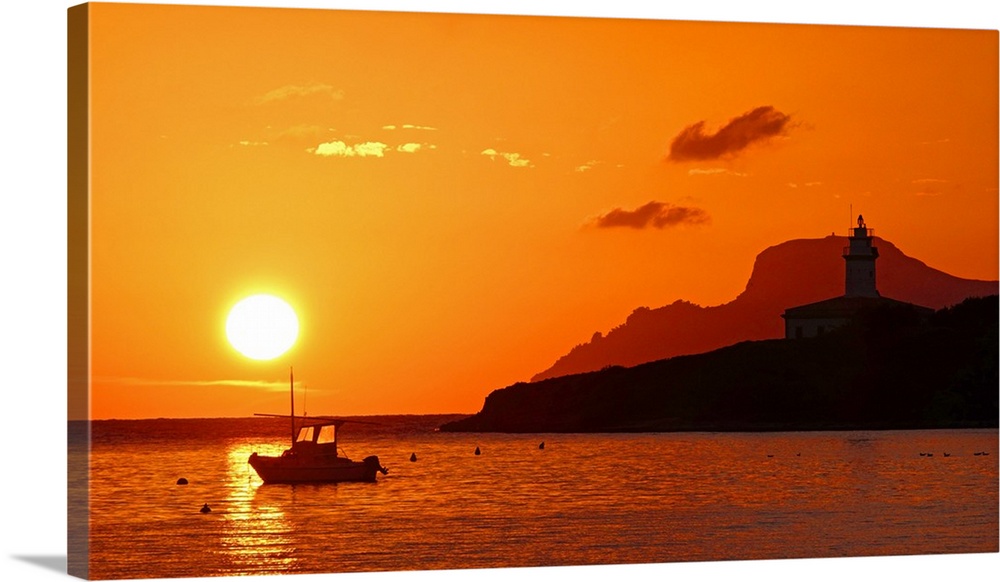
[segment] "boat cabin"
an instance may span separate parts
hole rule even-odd
[[[292,454],[319,455],[336,457],[338,453],[337,440],[337,430],[343,421],[327,421],[300,427],[291,449],[284,452],[284,456]]]

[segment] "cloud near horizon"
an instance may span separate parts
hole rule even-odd
[[[698,225],[708,223],[711,218],[705,210],[695,207],[674,206],[663,202],[652,201],[633,210],[627,210],[620,208],[614,209],[595,219],[591,224],[598,228],[609,228],[624,227],[636,229],[654,228],[659,229],[687,224],[692,225]]]
[[[283,381],[212,380],[162,380],[128,377],[102,377],[93,379],[97,382],[106,384],[123,385],[141,387],[217,387],[215,386],[250,388],[260,388],[270,390],[288,390],[288,381]]]
[[[672,141],[667,159],[675,162],[713,160],[735,155],[755,143],[764,142],[772,138],[785,134],[791,117],[770,106],[761,106],[732,119],[714,134],[706,134],[705,129],[706,121],[700,121],[683,129]]]

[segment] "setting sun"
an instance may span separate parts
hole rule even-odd
[[[230,310],[226,324],[226,335],[231,345],[244,356],[256,360],[271,360],[285,353],[296,341],[299,328],[297,316],[289,304],[278,297],[262,294],[248,297],[240,301]]]

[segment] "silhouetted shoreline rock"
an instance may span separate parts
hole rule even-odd
[[[759,431],[998,427],[998,297],[971,298],[926,318],[907,308],[879,308],[863,314],[853,323],[813,339],[747,341],[703,354],[676,357],[631,367],[611,366],[599,371],[515,384],[489,394],[480,413],[442,425],[441,430],[455,432],[647,432],[670,431]]]

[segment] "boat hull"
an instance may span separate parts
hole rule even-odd
[[[370,457],[361,462],[349,460],[341,457],[330,459],[313,459],[290,456],[274,457],[263,456],[253,453],[248,461],[263,481],[268,484],[325,483],[352,482],[375,482],[377,473],[383,470],[376,457]]]

